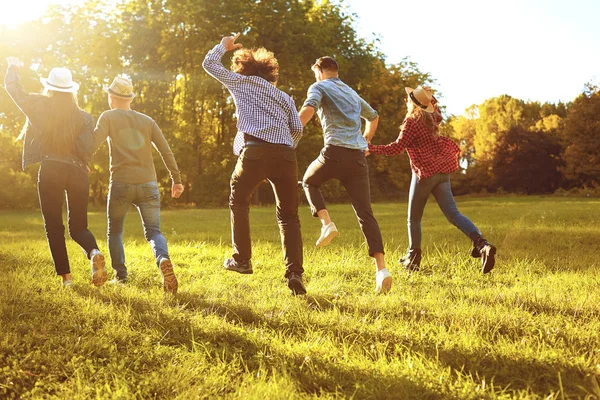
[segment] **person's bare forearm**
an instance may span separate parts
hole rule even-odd
[[[376,117],[374,120],[370,121],[366,120],[365,131],[363,136],[369,144],[376,131],[378,125],[379,117]]]
[[[299,117],[301,122],[303,126],[307,126],[306,125],[312,118],[314,116],[315,110],[312,106],[303,106],[299,113]]]

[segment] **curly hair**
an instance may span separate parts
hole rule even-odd
[[[279,74],[279,64],[273,53],[262,47],[261,48],[255,49],[242,48],[234,52],[232,59],[231,70],[234,72],[247,76],[258,76],[272,83],[278,82]]]

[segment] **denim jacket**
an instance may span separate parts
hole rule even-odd
[[[90,114],[81,109],[81,116],[84,122],[80,135],[76,142],[75,148],[70,151],[68,155],[58,155],[44,152],[41,146],[41,139],[44,125],[48,117],[48,107],[49,97],[37,94],[27,94],[21,82],[17,67],[10,66],[5,77],[5,88],[12,99],[15,103],[27,117],[27,122],[19,138],[24,141],[22,160],[22,168],[24,169],[29,165],[37,163],[45,159],[64,162],[85,169],[91,158],[91,150],[93,146],[93,139],[91,143],[91,133],[94,128],[94,120]]]

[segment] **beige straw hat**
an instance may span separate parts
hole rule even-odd
[[[105,87],[105,91],[110,94],[117,97],[129,99],[136,97],[133,91],[133,86],[132,81],[124,77],[117,76],[113,81],[109,87]]]
[[[413,103],[425,111],[431,113],[435,110],[431,103],[432,99],[432,95],[430,91],[426,90],[420,85],[415,89],[407,87],[405,89],[409,97]]]

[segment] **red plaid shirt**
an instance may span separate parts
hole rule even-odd
[[[382,154],[390,156],[399,154],[405,150],[409,157],[412,171],[417,175],[419,180],[427,178],[439,173],[449,174],[459,169],[458,158],[461,149],[449,138],[431,133],[425,123],[412,117],[407,117],[403,122],[400,133],[396,141],[385,145],[375,145],[369,144],[369,151],[374,154]],[[433,114],[435,124],[441,122],[442,117],[435,101],[434,102],[435,110]]]

